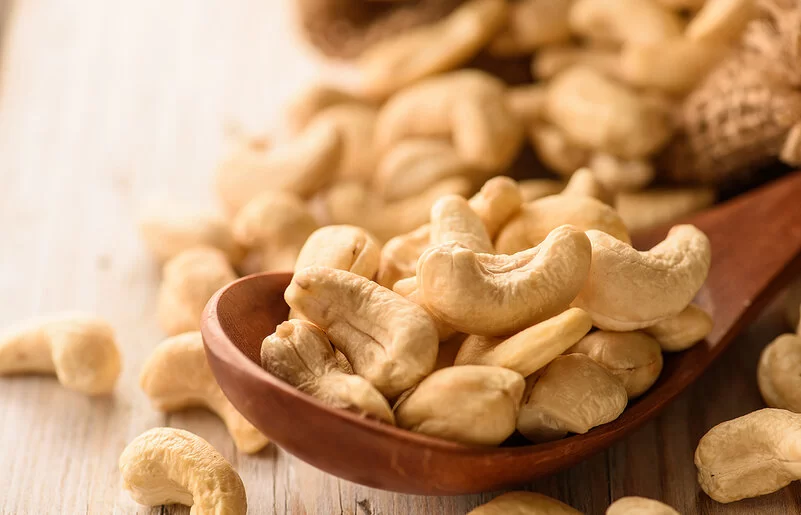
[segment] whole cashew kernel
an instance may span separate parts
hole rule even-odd
[[[394,417],[388,402],[375,387],[362,377],[343,372],[325,333],[313,324],[300,320],[290,320],[279,325],[274,333],[264,339],[261,349],[261,362],[264,369],[284,381],[330,406],[348,410],[389,423],[394,425]]]
[[[691,20],[686,29],[686,36],[689,40],[728,44],[734,42],[739,38],[748,22],[757,15],[756,1],[751,0],[706,0],[703,6]]]
[[[494,253],[492,242],[482,221],[469,205],[467,200],[457,195],[447,195],[437,200],[431,210],[431,243],[435,245],[452,241],[474,252],[485,253]]]
[[[241,479],[230,463],[205,440],[185,430],[163,427],[147,430],[129,443],[119,458],[119,466],[123,481],[123,486],[137,503],[149,506],[176,504],[191,506],[190,515],[244,515],[248,512],[245,489]]]
[[[541,121],[543,116],[546,96],[546,88],[541,84],[527,84],[519,86],[511,87],[507,90],[506,97],[507,108],[522,122],[526,124],[531,124]]]
[[[629,399],[635,398],[641,395],[655,383],[661,373],[663,365],[663,360],[660,346],[654,338],[642,332],[621,332],[597,331],[586,336],[574,346],[567,351],[571,353],[578,353],[587,355],[603,366],[623,384]]]
[[[8,328],[0,334],[0,375],[35,374],[54,374],[65,388],[89,395],[105,395],[113,390],[121,370],[121,358],[113,330],[108,323],[97,317],[80,313],[65,313],[60,315],[30,318]]]
[[[620,382],[605,368],[584,354],[569,354],[555,358],[541,374],[532,376],[528,381],[528,391],[523,400],[517,422],[517,430],[531,441],[537,443],[562,438],[568,433],[582,434],[597,426],[615,420],[625,409],[627,402],[626,390]]]
[[[311,266],[323,266],[348,271],[372,280],[377,272],[380,258],[380,246],[368,232],[359,227],[347,225],[332,225],[319,228],[309,236],[302,248],[295,264],[295,272]]]
[[[765,408],[717,425],[702,437],[695,452],[695,464],[698,470],[698,481],[702,489],[717,502],[726,503],[775,492],[801,477],[799,469],[799,441],[801,437],[801,415],[786,410]]]
[[[336,175],[339,179],[350,180],[358,180],[366,183],[371,180],[378,162],[378,153],[373,144],[373,137],[377,115],[377,108],[364,104],[349,103],[331,106],[320,112],[309,124],[309,131],[313,131],[318,127],[329,127],[339,134],[339,138],[341,142],[341,152]]]
[[[678,511],[667,505],[655,500],[642,497],[631,496],[621,498],[614,502],[607,510],[605,515],[680,515]]]
[[[520,189],[515,181],[507,177],[499,176],[488,180],[481,188],[468,202],[470,207],[482,221],[490,238],[494,238],[506,222],[520,211],[523,201]]]
[[[778,337],[768,345],[762,351],[758,367],[757,376],[759,389],[766,404],[771,407],[789,410],[797,413],[801,412],[801,337],[794,334],[785,334]]]
[[[166,412],[177,411],[193,407],[205,407],[219,416],[225,424],[238,450],[247,453],[256,453],[268,444],[269,440],[247,421],[233,406],[219,387],[208,364],[200,332],[193,331],[168,338],[155,348],[143,366],[139,380],[141,388],[149,398],[155,409]]]
[[[465,339],[454,361],[456,366],[469,364],[499,366],[513,370],[527,377],[544,367],[584,337],[592,329],[592,321],[587,313],[577,308],[571,308],[562,313],[528,328],[506,339],[471,335]]]
[[[394,237],[387,241],[381,250],[381,257],[376,282],[385,287],[393,289],[395,284],[401,280],[414,277],[419,256],[430,246],[430,225],[426,224],[411,232]]]
[[[349,272],[321,267],[310,267],[297,272],[285,294],[285,298],[290,307],[324,330],[335,347],[347,357],[355,372],[368,380],[385,396],[391,399],[416,384],[433,370],[439,342],[434,322],[422,307],[363,277]]]
[[[626,225],[632,231],[643,229],[671,222],[710,206],[715,202],[716,194],[715,190],[711,188],[695,187],[684,188],[664,189],[660,188],[628,193],[624,192],[619,194],[616,199],[616,209]]]
[[[468,513],[468,515],[583,515],[579,511],[557,500],[539,493],[524,491],[516,491],[503,494],[484,504],[477,507]]]
[[[591,230],[586,233],[592,244],[592,261],[589,276],[583,289],[572,304],[586,310],[592,316],[594,325],[602,329],[616,331],[626,331],[644,328],[680,313],[690,302],[702,286],[708,274],[711,258],[710,243],[705,234],[690,224],[672,227],[665,240],[646,252],[641,252],[603,232]]]
[[[625,160],[604,152],[597,152],[590,158],[588,166],[597,181],[603,185],[606,190],[614,194],[638,191],[644,188],[654,180],[656,173],[652,164],[648,160],[639,159]]]
[[[521,375],[506,368],[470,365],[440,369],[427,377],[409,393],[403,396],[394,408],[398,426],[413,431],[462,443],[480,445],[498,445],[514,432],[518,409],[526,383]]]
[[[564,45],[554,45],[541,48],[532,58],[531,67],[532,76],[540,80],[547,80],[568,69],[577,66],[590,68],[610,78],[618,78],[621,74],[619,53],[607,47],[584,47],[571,44]]]
[[[544,123],[536,123],[529,129],[529,139],[538,159],[551,170],[564,177],[569,177],[578,169],[586,165],[589,160],[591,154],[589,150],[571,141],[567,134],[558,127]]]
[[[581,36],[601,42],[610,43],[641,42],[646,43],[681,37],[684,26],[679,14],[664,7],[654,0],[616,0],[612,2],[604,0],[577,0],[570,11],[569,22],[571,30]]]
[[[199,247],[182,252],[163,266],[163,280],[159,290],[157,305],[157,316],[162,329],[170,336],[186,332],[199,330],[201,315],[208,301],[217,290],[237,279],[237,275],[228,263],[224,254],[215,248]]]
[[[487,48],[490,54],[500,56],[510,56],[530,54],[538,48],[545,45],[570,41],[571,35],[568,20],[569,11],[572,5],[572,0],[520,0],[510,4],[507,25],[496,37]]]
[[[582,288],[590,265],[591,249],[584,233],[571,226],[563,226],[553,230],[539,246],[511,255],[477,254],[452,242],[429,248],[419,259],[417,269],[417,286],[424,303],[436,316],[458,331],[476,335],[496,336],[513,334],[564,311]]]
[[[608,205],[614,204],[614,195],[598,180],[590,169],[585,167],[576,170],[570,178],[561,193],[561,195],[568,196],[578,196],[594,198]]]
[[[298,134],[321,112],[331,107],[350,104],[367,105],[365,101],[348,92],[331,85],[315,84],[299,92],[299,93],[289,101],[285,115],[290,133]]]
[[[711,331],[713,327],[712,317],[696,305],[691,304],[677,315],[668,318],[642,329],[646,333],[655,338],[664,352],[677,352],[689,348],[706,337]]]

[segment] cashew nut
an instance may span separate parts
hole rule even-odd
[[[616,198],[616,210],[632,232],[638,230],[671,222],[710,206],[715,202],[716,192],[713,188],[691,187],[689,188],[661,189],[652,189],[644,191],[619,194]]]
[[[686,29],[686,35],[689,40],[728,44],[734,42],[739,38],[748,22],[757,15],[756,3],[752,0],[706,0],[703,6],[691,20]]]
[[[516,372],[500,367],[468,365],[444,368],[433,373],[400,399],[394,408],[398,426],[413,431],[467,444],[486,445],[498,445],[513,433],[520,403],[525,385],[523,377]]]
[[[417,269],[417,286],[424,303],[434,314],[456,330],[471,334],[494,336],[513,334],[564,311],[582,288],[590,265],[591,250],[584,233],[571,226],[563,226],[553,230],[539,246],[511,255],[477,254],[452,242],[429,248],[419,259]]]
[[[680,515],[678,511],[665,504],[655,500],[642,497],[631,496],[620,498],[607,508],[606,515]]]
[[[569,22],[571,30],[581,36],[604,43],[617,43],[634,42],[647,43],[680,37],[685,27],[679,14],[664,7],[654,0],[616,0],[611,2],[607,0],[577,0],[570,11]]]
[[[661,373],[663,365],[663,360],[660,346],[654,338],[642,332],[620,332],[598,331],[586,336],[574,346],[567,351],[571,353],[578,353],[587,355],[603,366],[623,384],[629,399],[635,398],[641,395],[655,383]]]
[[[682,11],[682,10],[694,12],[700,10],[707,0],[656,0],[661,4],[666,7],[673,10]]]
[[[380,257],[380,246],[370,234],[360,227],[345,225],[333,225],[319,228],[309,236],[302,248],[295,264],[296,271],[312,266],[322,266],[344,270],[360,275],[372,280],[377,271]]]
[[[237,275],[228,263],[224,254],[216,249],[205,247],[198,247],[183,252],[166,263],[163,268],[163,280],[159,290],[157,308],[157,316],[162,329],[170,336],[186,332],[199,330],[201,315],[208,301],[218,289],[237,279]]]
[[[439,341],[434,323],[423,308],[397,294],[365,278],[349,272],[321,267],[310,267],[297,272],[285,294],[288,305],[325,331],[335,347],[347,357],[355,372],[368,380],[385,396],[391,399],[416,384],[432,370],[435,362]]]
[[[652,164],[648,160],[638,159],[626,160],[604,152],[596,152],[590,159],[588,166],[596,180],[602,184],[606,190],[615,194],[626,192],[640,191],[653,181],[656,173]]]
[[[583,515],[578,511],[557,500],[539,493],[524,491],[516,491],[503,494],[484,504],[477,507],[468,513],[468,515]]]
[[[555,358],[540,374],[529,378],[527,392],[524,396],[517,422],[517,430],[531,441],[537,443],[562,438],[568,433],[585,433],[592,428],[616,419],[625,409],[627,402],[626,390],[620,382],[605,368],[584,354],[569,354]]]
[[[415,276],[418,258],[430,244],[430,225],[426,224],[409,233],[394,237],[382,247],[379,268],[376,280],[380,285],[392,289],[398,281]]]
[[[494,253],[492,242],[482,221],[469,205],[467,200],[457,195],[449,195],[440,198],[432,207],[431,212],[430,236],[432,245],[453,241],[465,248],[480,253]]]
[[[593,172],[588,168],[580,168],[573,173],[561,193],[563,196],[576,196],[594,198],[608,205],[614,204],[614,196],[595,176]]]
[[[519,182],[518,186],[524,202],[530,202],[545,197],[558,194],[565,188],[565,182],[551,179],[528,179]]]
[[[712,317],[696,305],[691,304],[677,315],[663,320],[641,330],[656,339],[663,351],[668,352],[677,352],[689,348],[707,336],[713,328]]]
[[[336,106],[350,104],[365,105],[365,101],[348,92],[331,85],[315,84],[299,92],[299,93],[289,101],[285,115],[290,133],[297,134],[302,132],[312,120],[321,112],[331,107]]]
[[[233,406],[219,387],[208,364],[200,332],[194,331],[171,337],[165,340],[154,350],[145,363],[140,374],[140,387],[149,398],[155,409],[166,412],[176,411],[193,407],[205,407],[219,416],[225,424],[237,448],[244,453],[256,453],[268,444],[269,440],[242,416]]]
[[[527,84],[522,86],[510,87],[506,94],[506,101],[508,109],[522,122],[526,124],[530,124],[541,121],[543,115],[546,95],[546,88],[541,84]]]
[[[367,183],[372,179],[378,160],[378,153],[373,144],[373,138],[377,116],[377,108],[364,104],[348,103],[329,107],[319,113],[310,123],[308,130],[313,132],[318,127],[329,127],[340,135],[341,149],[336,176],[341,179],[350,180],[357,180]]]
[[[78,313],[66,313],[59,315],[32,318],[13,325],[0,333],[0,375],[33,374],[43,374],[54,375],[65,388],[89,395],[102,395],[112,392],[121,370],[121,359],[113,330],[107,322],[94,316]]]
[[[471,208],[483,222],[489,237],[493,239],[510,218],[519,212],[523,201],[520,189],[515,181],[507,177],[500,176],[488,180],[481,188],[468,202]]]
[[[799,442],[801,438],[801,415],[780,409],[765,408],[717,425],[702,437],[695,452],[695,464],[698,470],[698,480],[702,489],[715,501],[726,503],[771,493],[784,487],[801,476],[799,465],[801,458],[799,454]]]
[[[616,331],[628,331],[647,327],[680,313],[688,305],[705,281],[711,261],[710,243],[705,234],[690,224],[672,227],[665,240],[646,252],[641,252],[605,233],[595,230],[585,232],[592,243],[592,263],[586,284],[573,303],[574,306],[583,308],[592,316],[594,325],[602,329]]]
[[[177,504],[191,506],[190,515],[244,515],[248,512],[245,489],[241,479],[232,466],[207,441],[185,430],[163,427],[147,430],[129,443],[119,458],[119,465],[124,487],[138,504],[150,506]]]
[[[590,68],[610,78],[618,78],[621,74],[619,53],[606,47],[585,47],[568,44],[566,45],[556,45],[543,47],[532,57],[531,68],[532,76],[541,80],[547,80],[568,69],[577,66]]]
[[[727,49],[725,45],[695,41],[684,38],[676,38],[662,41],[642,42],[632,42],[624,44],[620,57],[621,77],[627,82],[639,88],[653,88],[671,94],[684,94],[691,90],[720,60]]]
[[[498,34],[488,47],[489,54],[500,56],[510,56],[530,54],[538,48],[544,45],[569,41],[571,37],[568,16],[573,0],[520,0],[510,4],[508,18],[505,29]]]
[[[428,309],[419,293],[417,289],[415,277],[409,277],[396,282],[392,289],[396,293],[422,307],[431,318],[437,331],[439,341],[444,342],[458,333],[450,326]]]
[[[513,370],[527,377],[539,370],[579,341],[592,329],[592,321],[588,314],[580,309],[572,308],[562,313],[528,328],[506,339],[472,335],[465,339],[454,361],[454,365],[465,365],[469,364],[499,366]]]
[[[759,362],[757,376],[759,388],[765,402],[769,407],[785,409],[796,412],[801,412],[801,337],[794,334],[785,334],[778,337],[763,350]]]
[[[529,133],[530,142],[538,159],[551,170],[564,177],[569,177],[578,169],[586,165],[590,157],[590,151],[586,148],[576,144],[558,127],[544,123],[538,123],[531,126]]]
[[[279,325],[274,333],[264,340],[261,349],[261,361],[263,368],[275,376],[326,404],[334,407],[348,410],[389,423],[394,425],[394,417],[387,401],[375,387],[362,377],[345,373],[340,367],[327,337],[324,332],[311,323],[300,320],[290,320]]]

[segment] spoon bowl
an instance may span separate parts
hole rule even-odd
[[[709,236],[714,251],[710,275],[695,302],[711,314],[716,325],[706,340],[683,352],[665,355],[664,368],[658,382],[642,397],[632,402],[618,419],[584,433],[546,444],[492,447],[462,445],[393,427],[344,410],[331,408],[269,374],[259,366],[261,343],[289,313],[282,296],[291,279],[291,273],[267,273],[248,276],[221,289],[209,302],[203,317],[202,332],[209,363],[224,393],[240,412],[275,443],[298,458],[326,472],[363,485],[410,494],[441,495],[468,494],[511,487],[563,470],[606,448],[653,417],[703,373],[740,330],[750,323],[801,266],[801,171],[684,221],[695,224]],[[647,249],[663,239],[669,228],[660,228],[635,236],[636,248]]]

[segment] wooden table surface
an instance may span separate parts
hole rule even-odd
[[[271,446],[256,456],[237,454],[219,419],[199,409],[166,416],[152,410],[137,384],[138,371],[149,352],[163,338],[153,317],[159,270],[145,252],[135,233],[136,210],[154,193],[199,206],[214,204],[209,179],[225,144],[225,127],[235,122],[251,132],[275,126],[282,104],[296,88],[321,73],[321,67],[294,37],[287,0],[88,0],[60,2],[53,0],[0,1],[3,40],[0,82],[0,327],[28,316],[70,309],[90,310],[108,318],[116,326],[124,355],[124,372],[113,397],[93,400],[63,389],[51,378],[0,378],[0,514],[188,513],[187,507],[149,508],[137,506],[121,488],[116,459],[127,442],[148,428],[163,425],[186,428],[206,438],[236,466],[247,488],[250,513],[366,514],[465,513],[496,494],[439,498],[402,495],[365,488],[322,473]],[[769,496],[725,506],[712,501],[697,488],[692,457],[698,439],[712,425],[762,407],[754,376],[760,348],[785,328],[774,310],[743,334],[721,361],[659,418],[613,448],[568,471],[524,487],[559,498],[587,514],[601,514],[613,499],[630,494],[662,499],[685,514],[784,514],[801,512],[801,488],[795,485]]]

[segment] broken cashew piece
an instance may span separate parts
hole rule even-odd
[[[65,388],[89,395],[105,395],[113,390],[121,370],[121,357],[113,330],[107,322],[95,316],[79,313],[64,313],[59,315],[29,318],[6,329],[0,335],[0,375],[37,374],[54,375]]]
[[[696,305],[691,304],[677,315],[668,318],[642,329],[646,333],[655,338],[664,352],[676,352],[685,350],[704,339],[711,331],[713,327],[713,319],[708,314]]]
[[[711,259],[710,243],[705,234],[690,224],[672,227],[665,240],[646,252],[641,252],[605,233],[593,229],[586,233],[592,244],[592,263],[586,284],[573,303],[577,307],[584,309],[592,316],[594,325],[602,329],[616,331],[629,331],[647,327],[678,314],[688,305],[704,283],[709,270]]]
[[[177,411],[193,407],[204,407],[218,415],[225,424],[238,450],[247,453],[256,453],[268,444],[269,440],[242,416],[233,406],[219,387],[208,364],[200,332],[196,331],[174,336],[163,341],[149,356],[142,369],[139,380],[140,386],[151,402],[155,409],[165,412]]]
[[[654,0],[616,0],[612,2],[605,0],[577,0],[570,11],[569,22],[571,30],[580,36],[603,43],[618,43],[635,42],[646,43],[681,37],[684,27],[680,15],[664,7]]]
[[[667,505],[655,500],[642,497],[631,496],[621,498],[614,502],[607,510],[605,515],[680,515],[678,511]]]
[[[766,404],[771,407],[789,410],[797,413],[801,412],[801,337],[794,334],[785,334],[778,337],[763,349],[758,366],[757,375],[759,389]]]
[[[557,500],[539,493],[526,491],[516,491],[503,494],[486,503],[481,505],[470,511],[467,515],[583,515],[579,511]]]
[[[398,426],[413,431],[462,443],[478,445],[498,445],[514,432],[518,409],[525,385],[523,377],[516,372],[500,367],[478,366],[445,367],[433,373],[400,399],[394,408]]]
[[[489,45],[488,50],[491,55],[506,56],[529,55],[541,46],[569,41],[571,37],[568,17],[572,4],[572,0],[520,0],[510,4],[508,18],[505,29],[500,32]]]
[[[433,245],[453,241],[465,248],[480,253],[494,253],[492,242],[482,221],[469,205],[467,200],[457,195],[447,195],[436,201],[431,210],[430,240]]]
[[[148,506],[176,504],[191,506],[191,515],[245,515],[247,511],[246,492],[241,479],[230,463],[205,440],[188,431],[164,427],[147,430],[129,443],[119,458],[119,468],[122,476],[123,486],[137,503]]]
[[[375,387],[362,377],[343,372],[325,333],[313,324],[300,320],[290,320],[279,325],[274,333],[263,340],[261,351],[261,362],[264,369],[282,380],[328,405],[337,408],[345,409],[389,423],[394,425],[394,417],[387,401]]]

